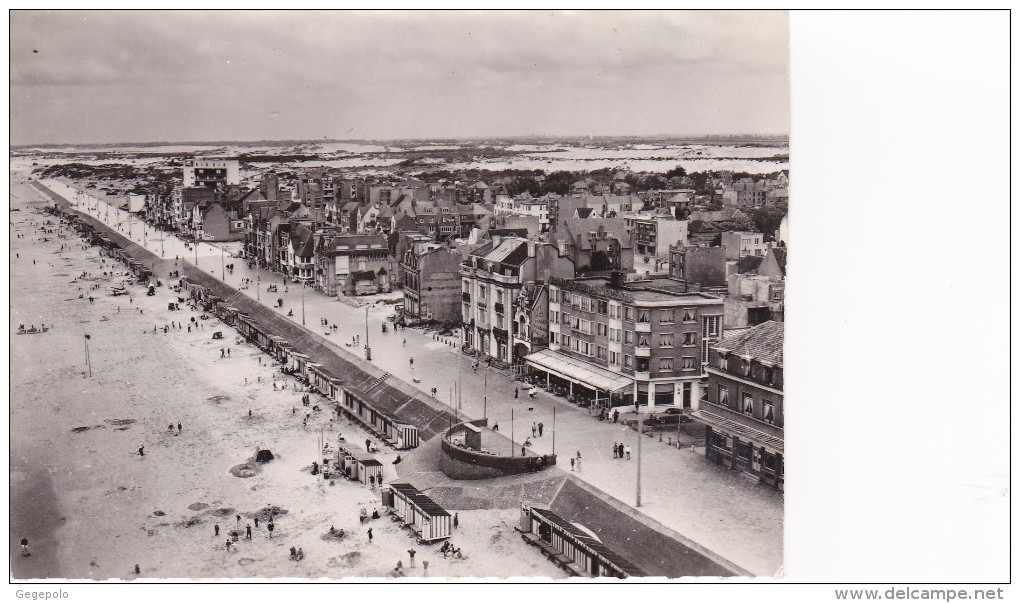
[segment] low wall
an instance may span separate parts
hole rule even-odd
[[[505,456],[455,446],[451,441],[452,434],[456,432],[466,423],[480,427],[487,427],[489,421],[485,418],[456,424],[444,433],[441,441],[443,453],[440,458],[440,470],[451,479],[467,480],[487,479],[527,473],[533,473],[556,464],[556,455]]]

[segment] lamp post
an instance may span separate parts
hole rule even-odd
[[[365,346],[366,360],[371,361],[371,349],[369,343],[369,327],[368,323],[369,309],[366,304],[365,311],[365,316],[366,342]]]
[[[301,296],[302,312],[302,325],[305,326],[305,300],[304,296],[305,284],[302,280]]]
[[[638,436],[637,449],[637,462],[636,466],[637,474],[636,499],[636,506],[641,507],[641,450],[642,444],[641,444],[643,432],[643,415],[639,414]]]
[[[261,276],[257,274],[257,285],[256,289],[257,297],[257,301],[260,301],[260,288]]]
[[[88,343],[89,339],[90,339],[90,335],[86,333],[84,336],[85,340],[85,354],[86,362],[88,370],[88,374],[91,379],[92,373]]]
[[[221,244],[221,281],[225,283],[225,254],[223,246]]]

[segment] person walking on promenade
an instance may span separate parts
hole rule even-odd
[[[531,428],[533,434],[533,438],[537,436],[537,426],[535,422],[533,422],[533,424]]]
[[[515,386],[514,391],[514,398],[517,399],[519,398],[519,388]]]
[[[538,426],[538,436],[542,438],[544,428],[544,424],[541,422],[539,422],[537,428]]]
[[[613,422],[616,423],[618,422],[619,414],[618,408],[617,410],[614,410],[613,417]]]
[[[453,520],[453,524],[454,528],[460,527],[459,526],[459,518],[458,513],[455,512]]]
[[[369,543],[371,543],[373,539],[373,535],[372,528],[368,528],[367,532],[368,538]]]
[[[631,448],[628,444],[624,448],[627,461],[631,459]]]
[[[618,458],[618,444],[614,441],[613,448],[613,458],[616,459]]]

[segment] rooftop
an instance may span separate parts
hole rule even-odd
[[[713,346],[715,349],[742,356],[748,356],[763,362],[779,366],[783,365],[784,324],[776,321],[768,321],[758,325],[736,332],[728,331],[723,339]]]

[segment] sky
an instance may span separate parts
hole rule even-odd
[[[131,11],[10,11],[10,60],[11,144],[238,140],[455,138],[501,136],[607,136],[749,134],[788,134],[790,117],[788,19],[785,12],[714,11],[566,12]]]

